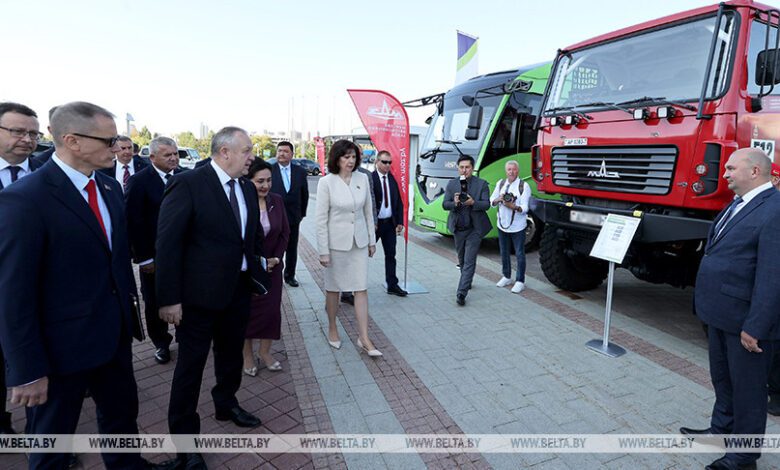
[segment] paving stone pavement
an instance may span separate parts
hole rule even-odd
[[[338,315],[342,349],[330,349],[323,334],[327,326],[321,268],[316,255],[313,219],[304,219],[297,276],[302,287],[284,289],[282,340],[274,343],[273,353],[285,369],[278,374],[262,369],[257,378],[245,377],[238,395],[242,406],[259,415],[265,424],[257,430],[246,430],[214,420],[210,389],[214,384],[212,360],[205,370],[199,409],[203,433],[530,433],[674,433],[679,426],[706,426],[714,398],[708,377],[706,352],[701,341],[687,341],[673,329],[614,311],[612,340],[628,349],[627,355],[614,360],[588,351],[583,343],[601,336],[604,303],[560,292],[540,278],[527,276],[527,289],[520,296],[494,286],[500,275],[499,263],[480,256],[474,286],[463,308],[453,302],[458,276],[453,249],[431,242],[429,236],[413,231],[409,248],[409,278],[422,284],[431,292],[400,298],[385,294],[382,247],[369,264],[369,299],[372,339],[385,356],[375,360],[363,355],[353,343],[358,335],[352,307],[341,305]],[[391,468],[674,469],[701,468],[719,455],[649,454],[483,454],[205,454],[210,468],[247,469]],[[138,422],[142,433],[167,433],[167,406],[174,362],[161,367],[152,359],[153,347],[148,340],[133,347],[140,406]],[[78,432],[96,433],[94,402],[86,399]],[[0,469],[26,468],[26,458],[21,455],[0,455]],[[652,309],[652,290],[622,284]],[[78,468],[103,468],[99,455],[81,455]],[[758,468],[780,468],[780,457],[776,454],[762,457]],[[12,407],[16,430],[24,429],[23,409]],[[777,418],[769,418],[768,433],[780,433]],[[145,456],[157,463],[172,456],[158,455]],[[399,275],[403,265],[403,248],[399,245]]]

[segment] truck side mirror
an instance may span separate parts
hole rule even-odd
[[[481,125],[483,113],[483,109],[481,105],[475,103],[471,108],[469,116],[468,125],[464,136],[466,140],[477,140],[479,137],[479,133]]]
[[[759,53],[756,60],[755,75],[755,84],[761,86],[771,86],[780,83],[780,62],[778,62],[778,49],[767,49],[760,52]]]

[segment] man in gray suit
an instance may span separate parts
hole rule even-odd
[[[458,168],[460,175],[460,179],[453,179],[447,185],[443,202],[443,209],[450,211],[447,224],[448,230],[453,233],[461,274],[456,296],[457,304],[461,306],[465,305],[465,298],[471,287],[476,265],[476,260],[481,240],[492,228],[486,212],[490,206],[488,183],[484,180],[472,175],[474,168],[474,157],[462,154],[458,160]]]

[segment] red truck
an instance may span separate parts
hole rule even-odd
[[[780,137],[780,55],[777,31],[780,10],[746,0],[737,0],[679,13],[599,36],[559,51],[552,68],[539,120],[537,145],[532,148],[532,174],[542,192],[561,194],[562,201],[540,200],[535,212],[546,224],[540,247],[540,264],[547,279],[564,290],[579,291],[598,287],[607,275],[606,263],[588,256],[607,212],[642,217],[640,227],[622,266],[642,280],[682,287],[693,285],[712,219],[733,197],[722,177],[724,165],[732,151],[749,146],[760,147],[776,161],[776,143]]]

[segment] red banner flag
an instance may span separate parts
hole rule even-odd
[[[347,90],[356,108],[360,118],[372,142],[378,151],[389,151],[393,158],[391,168],[391,172],[398,183],[403,206],[403,214],[405,238],[408,243],[409,169],[409,148],[410,142],[408,117],[405,108],[396,98],[385,92],[377,90]]]
[[[325,161],[326,159],[325,144],[324,140],[320,137],[318,135],[315,139],[315,150],[316,158],[320,168],[320,174],[325,176],[326,172],[326,168]]]

